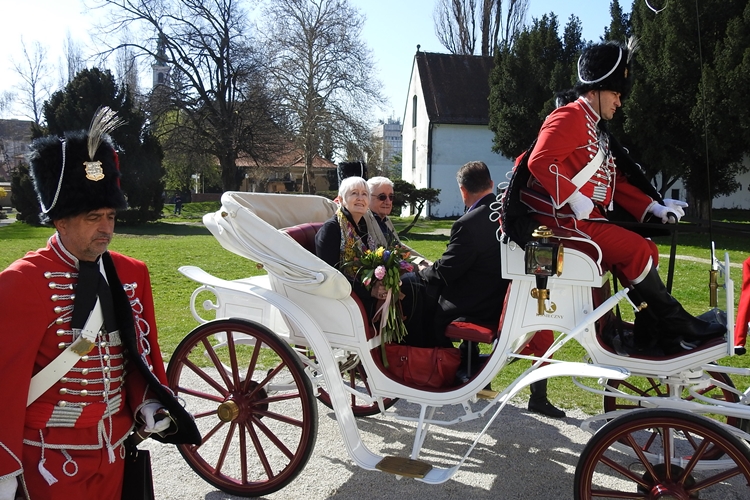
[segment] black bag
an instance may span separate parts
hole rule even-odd
[[[150,454],[148,450],[138,449],[130,440],[126,440],[125,445],[126,451],[124,471],[124,478],[122,494],[122,500],[154,500],[155,498],[153,487],[153,483]]]
[[[533,240],[532,233],[539,225],[530,213],[529,209],[520,199],[521,190],[526,187],[531,176],[528,166],[528,159],[536,143],[536,138],[523,154],[522,158],[514,169],[508,186],[502,194],[501,202],[500,221],[506,243],[508,238],[522,247],[528,242]]]

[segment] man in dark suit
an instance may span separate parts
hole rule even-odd
[[[488,167],[482,161],[471,161],[462,166],[457,173],[457,182],[467,212],[452,225],[449,243],[443,255],[430,266],[420,270],[419,275],[427,283],[428,295],[438,297],[435,314],[428,313],[426,317],[433,317],[436,345],[451,346],[451,342],[444,334],[446,328],[453,320],[466,321],[497,328],[509,282],[502,277],[499,239],[497,233],[500,227],[499,223],[490,219],[491,210],[490,205],[495,201],[494,186]],[[557,418],[565,417],[565,413],[552,405],[547,399],[547,380],[531,384],[530,410]],[[469,357],[473,373],[479,368],[479,347],[474,343],[470,353],[466,342],[461,344],[462,365],[457,375],[464,382],[472,375],[467,369]],[[540,352],[546,351],[547,344]]]
[[[499,319],[508,282],[502,278],[500,255],[500,244],[496,235],[499,224],[490,220],[490,205],[495,199],[493,182],[486,164],[479,161],[472,161],[462,166],[457,173],[457,179],[463,202],[467,208],[466,213],[453,224],[448,245],[442,257],[429,266],[419,271],[420,276],[426,282],[431,295],[438,297],[434,325],[435,334],[438,345],[450,345],[450,340],[444,336],[445,327],[458,318],[472,322],[496,326]]]

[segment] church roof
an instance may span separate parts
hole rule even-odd
[[[416,61],[427,111],[432,123],[483,125],[489,124],[489,82],[490,72],[494,64],[493,57],[474,56],[421,52],[417,52]]]

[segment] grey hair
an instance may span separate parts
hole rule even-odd
[[[387,185],[393,188],[394,184],[391,179],[381,176],[375,176],[368,179],[367,183],[369,187],[371,192],[372,192],[379,188],[383,185]]]
[[[354,188],[362,186],[366,191],[369,198],[370,190],[367,182],[364,178],[356,176],[352,176],[344,179],[340,184],[338,192],[339,197],[342,203],[348,193],[352,191]]]

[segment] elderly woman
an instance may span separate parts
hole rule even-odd
[[[361,300],[370,319],[374,313],[377,300],[383,298],[384,287],[377,284],[372,287],[374,293],[369,292],[350,269],[342,268],[343,263],[353,260],[358,250],[363,251],[367,249],[375,250],[380,246],[388,247],[376,242],[369,232],[365,219],[369,207],[370,191],[367,183],[362,177],[348,177],[341,182],[338,195],[341,206],[333,216],[319,229],[315,239],[317,256],[333,267],[340,269],[351,282],[353,290]],[[406,317],[405,322],[408,333],[406,343],[412,345],[422,345],[422,316],[419,280],[413,273],[407,273],[402,276],[401,291],[404,295],[401,306]]]
[[[400,241],[397,233],[389,217],[393,207],[394,191],[393,182],[385,177],[379,176],[370,178],[367,182],[370,190],[370,209],[365,216],[365,221],[367,225],[368,234],[370,234],[378,245],[387,248],[398,244],[408,249],[413,256],[417,258],[414,261],[421,267],[432,264],[426,258]]]

